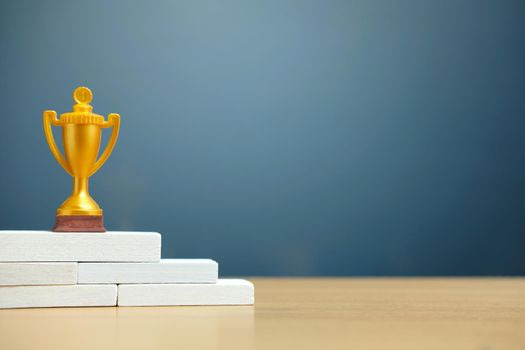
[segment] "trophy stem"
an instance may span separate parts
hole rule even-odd
[[[74,211],[63,210],[60,207],[57,213],[55,225],[52,231],[59,232],[105,232],[103,221],[102,211],[91,197],[89,193],[88,176],[73,176],[73,193],[63,205],[64,207],[66,203],[69,205],[76,204],[78,208]],[[96,213],[100,212],[100,215],[89,215],[94,212]],[[91,209],[86,208],[83,204],[87,204]]]
[[[89,192],[88,177],[79,177],[75,176],[74,178],[73,176],[73,196],[85,196],[90,197]]]
[[[80,215],[89,216],[102,216],[102,211],[98,205],[88,192],[88,176],[74,176],[73,181],[73,191],[71,195],[57,210],[57,215],[62,216]]]

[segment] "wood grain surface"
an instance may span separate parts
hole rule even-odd
[[[525,278],[463,278],[443,279],[439,278],[325,279],[276,279],[250,278],[255,285],[256,295],[256,306],[181,307],[140,307],[0,310],[0,349],[242,349],[472,349],[525,349]]]

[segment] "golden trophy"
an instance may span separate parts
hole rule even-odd
[[[72,112],[62,114],[58,120],[56,111],[47,110],[43,112],[44,130],[47,142],[53,155],[66,172],[73,176],[73,191],[70,197],[63,202],[61,206],[57,209],[55,225],[52,231],[59,232],[105,232],[103,221],[103,211],[90,195],[88,188],[88,180],[106,161],[112,152],[117,140],[120,124],[120,116],[116,114],[109,114],[106,122],[103,116],[93,113],[90,103],[92,99],[92,92],[86,87],[79,87],[73,92],[73,97],[76,103]],[[55,142],[52,130],[52,125],[62,127],[62,136],[65,158],[61,153]],[[101,141],[102,129],[113,127],[111,136],[106,148],[97,160]]]

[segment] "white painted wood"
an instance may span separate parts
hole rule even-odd
[[[163,259],[158,263],[79,263],[78,272],[78,284],[105,283],[139,283],[137,284],[152,283],[216,283],[218,278],[218,264],[214,261],[210,259]]]
[[[64,286],[22,286],[0,287],[0,308],[19,308],[42,307],[73,307],[96,306],[115,306],[117,298],[117,285],[66,285]]]
[[[77,283],[77,262],[34,263],[14,262],[0,263],[0,286],[33,285],[65,285]]]
[[[14,262],[19,261],[34,262],[38,261],[43,262],[68,261],[77,262],[156,262],[160,261],[161,237],[159,233],[151,232],[116,232],[94,233],[56,233],[48,231],[0,231],[0,262]]]
[[[252,305],[254,302],[254,287],[252,283],[246,280],[234,279],[219,279],[217,284],[120,284],[118,287],[118,306],[165,306],[188,305]]]

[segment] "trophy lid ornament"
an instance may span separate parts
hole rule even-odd
[[[52,231],[59,232],[105,232],[103,221],[103,212],[89,193],[88,180],[107,160],[111,154],[117,141],[120,125],[120,115],[112,113],[108,115],[107,121],[102,116],[92,112],[93,108],[90,104],[93,98],[93,94],[89,88],[81,86],[74,90],[73,97],[75,103],[72,112],[62,113],[59,119],[56,112],[51,110],[43,111],[44,130],[47,142],[54,157],[64,170],[73,177],[73,191],[70,197],[63,202],[61,206],[57,209],[55,225]],[[61,153],[56,144],[52,131],[52,126],[58,126],[62,128],[62,137],[65,156]],[[112,128],[112,134],[103,153],[98,157],[100,147],[102,131],[105,128]]]
[[[88,104],[92,101],[93,95],[90,89],[82,86],[83,87],[78,87],[73,93],[73,97],[77,104],[81,104],[83,105]]]

